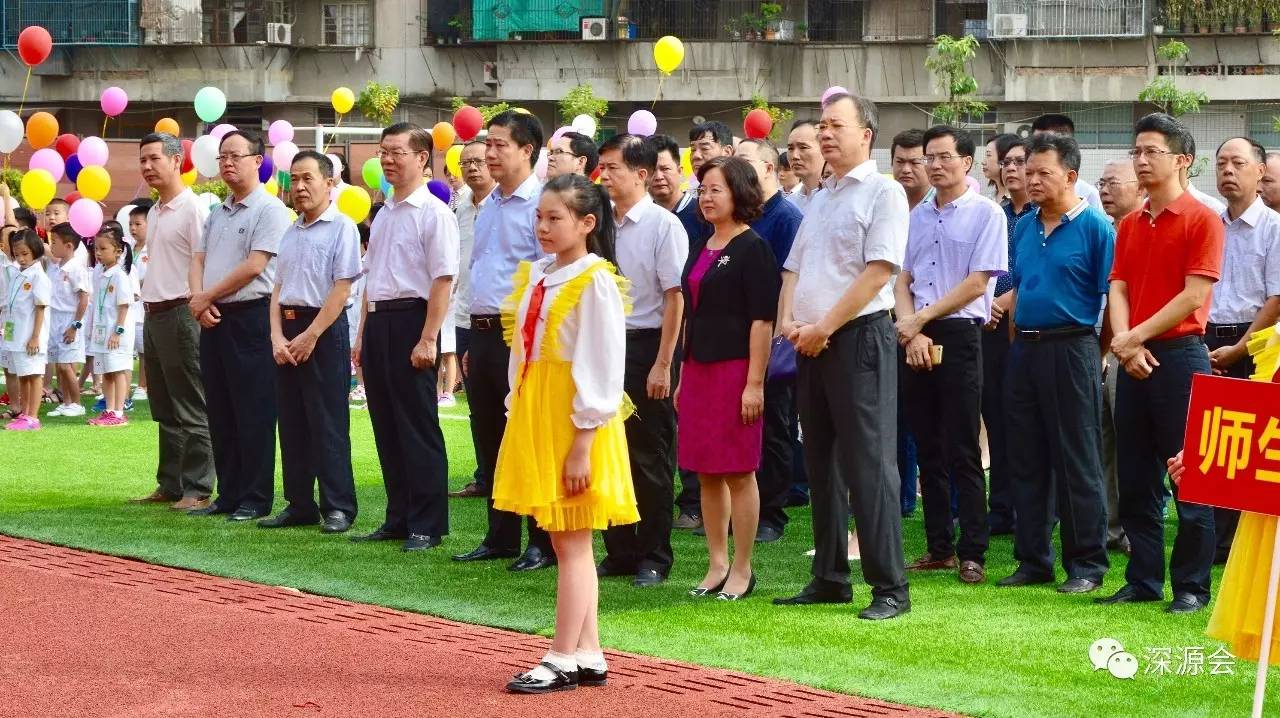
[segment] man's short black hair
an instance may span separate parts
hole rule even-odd
[[[250,147],[250,152],[255,155],[265,155],[265,145],[260,134],[237,129],[226,134],[222,138],[219,142],[219,149],[229,139],[233,137],[240,137],[245,139],[248,143]]]
[[[530,167],[535,166],[544,143],[544,132],[540,122],[534,115],[511,110],[507,110],[496,115],[490,120],[486,127],[491,128],[496,126],[508,128],[513,140],[521,147],[528,145],[532,147],[530,158]]]
[[[309,159],[316,162],[323,177],[328,178],[332,177],[333,173],[333,164],[329,157],[314,150],[304,150],[297,153],[291,163],[291,167],[301,161]]]
[[[890,155],[891,159],[895,153],[897,148],[910,149],[919,148],[923,149],[924,143],[924,131],[919,129],[907,129],[896,134],[891,141]]]
[[[954,139],[956,152],[961,156],[973,159],[976,147],[972,136],[966,131],[947,125],[937,125],[923,132],[922,145],[927,153],[928,144],[933,140],[945,137],[950,137]]]
[[[1135,123],[1134,130],[1135,139],[1140,133],[1151,132],[1161,134],[1165,138],[1168,149],[1175,154],[1184,155],[1196,155],[1195,139],[1186,126],[1170,115],[1163,113],[1151,113],[1141,118]]]
[[[790,170],[790,163],[786,151],[780,151],[778,157],[778,166],[779,170]]]
[[[594,141],[586,135],[576,132],[566,132],[561,136],[570,140],[570,150],[575,157],[585,158],[584,173],[589,176],[597,168],[599,161],[599,152]]]
[[[1259,164],[1265,164],[1267,156],[1267,151],[1262,145],[1252,138],[1244,136],[1235,136],[1227,139],[1222,142],[1215,153],[1215,157],[1220,154],[1225,144],[1235,140],[1244,140],[1250,145],[1254,158]]]
[[[732,146],[733,140],[732,130],[723,122],[711,120],[694,125],[689,134],[689,138],[690,142],[695,142],[701,139],[706,135],[710,134],[713,141],[723,146]]]
[[[1075,131],[1074,122],[1068,115],[1052,113],[1042,115],[1036,118],[1032,123],[1032,132],[1050,132],[1069,135],[1073,136]]]
[[[677,165],[681,163],[680,149],[674,137],[668,135],[656,134],[645,138],[646,143],[653,147],[655,154],[655,158],[664,152],[668,152]]]
[[[640,136],[624,133],[611,137],[600,145],[599,152],[602,156],[606,152],[619,151],[623,162],[631,171],[646,170],[651,176],[656,169],[657,153],[653,145]]]
[[[1032,136],[1027,140],[1025,145],[1028,156],[1050,152],[1056,152],[1061,166],[1068,170],[1079,172],[1081,164],[1081,154],[1078,143],[1073,137],[1063,134],[1050,132]]]

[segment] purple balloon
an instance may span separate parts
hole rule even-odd
[[[654,134],[657,128],[657,119],[652,112],[642,109],[634,112],[630,117],[628,121],[628,133],[642,137],[647,137]]]
[[[428,182],[428,188],[432,194],[446,204],[448,204],[452,195],[452,191],[448,184],[441,180],[434,179]]]
[[[821,98],[820,105],[825,106],[829,97],[835,94],[848,94],[849,92],[844,86],[832,86],[824,92]]]
[[[78,156],[74,154],[69,156],[65,164],[65,174],[68,180],[73,183],[76,181],[81,170],[82,166]]]
[[[273,175],[274,171],[274,167],[273,162],[270,156],[264,156],[263,161],[259,169],[259,178],[260,182],[265,183],[269,181]]]

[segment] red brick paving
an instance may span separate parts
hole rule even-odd
[[[502,690],[508,676],[533,664],[548,648],[544,638],[324,597],[0,536],[0,681],[4,715],[32,718],[173,716],[431,718],[531,715],[558,718],[581,716],[675,716],[769,718],[945,718],[949,714],[827,692],[782,681],[610,651],[610,685],[542,696],[513,696]]]

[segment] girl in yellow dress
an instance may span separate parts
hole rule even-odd
[[[613,266],[613,225],[608,197],[602,188],[575,174],[553,178],[543,189],[537,213],[536,236],[548,258],[520,265],[502,315],[507,339],[512,348],[509,369],[508,421],[496,465],[492,496],[496,509],[532,516],[550,535],[559,564],[555,632],[551,649],[538,666],[515,677],[506,687],[514,693],[541,693],[606,684],[607,669],[599,642],[597,619],[598,589],[591,531],[639,521],[623,425],[627,413],[623,385],[625,343],[626,285]]]

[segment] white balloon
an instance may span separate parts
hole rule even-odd
[[[218,196],[210,192],[205,192],[198,196],[198,199],[206,203],[210,208],[222,202],[218,197]]]
[[[203,135],[195,140],[192,149],[192,155],[193,163],[199,174],[206,177],[217,177],[219,173],[219,162],[217,158],[219,147],[219,140],[211,135]]]
[[[539,180],[545,180],[548,168],[549,160],[549,155],[546,147],[539,149],[539,155],[534,168],[534,172]]]
[[[326,157],[330,160],[333,165],[333,178],[340,178],[344,166],[339,155],[333,154],[327,154]]]
[[[133,246],[136,241],[131,232],[129,224],[130,214],[135,205],[130,204],[123,207],[117,212],[115,219],[121,226],[123,230],[124,238],[127,244]]]
[[[597,127],[597,121],[592,117],[585,114],[580,114],[574,118],[571,125],[575,131],[594,139]]]
[[[22,120],[17,114],[9,110],[2,110],[0,114],[0,153],[12,153],[22,141],[25,133],[25,128]]]

